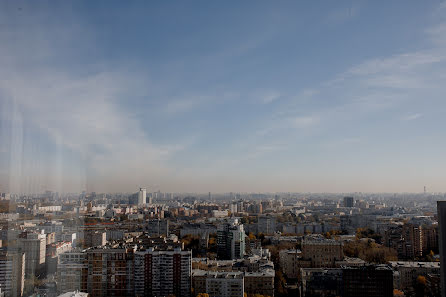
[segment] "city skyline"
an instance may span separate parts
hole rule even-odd
[[[142,187],[161,189],[167,192],[339,192],[422,192],[424,185],[431,192],[445,192],[444,128],[446,60],[446,2],[398,2],[382,4],[370,1],[304,4],[288,2],[273,4],[265,2],[231,4],[201,2],[191,5],[184,3],[154,4],[141,2],[125,5],[117,1],[38,4],[27,2],[6,1],[0,4],[1,31],[0,74],[0,191],[21,193],[51,190],[62,192],[130,192]]]

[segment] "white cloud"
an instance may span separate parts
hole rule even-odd
[[[112,72],[91,69],[90,75],[77,75],[68,69],[53,68],[47,64],[43,67],[39,61],[23,63],[19,60],[23,53],[13,54],[14,46],[10,45],[0,50],[0,61],[3,66],[0,70],[0,106],[10,110],[2,110],[10,115],[9,121],[21,121],[24,127],[19,131],[16,125],[8,125],[10,131],[1,130],[2,136],[13,133],[8,139],[3,138],[3,142],[8,141],[7,148],[11,166],[7,172],[11,191],[15,191],[53,189],[70,191],[75,190],[89,189],[117,191],[134,189],[139,185],[163,179],[167,174],[166,161],[176,152],[182,149],[182,145],[177,143],[163,145],[153,144],[147,136],[139,119],[121,105],[122,100],[135,92],[148,93],[146,78],[140,74],[117,70]],[[52,143],[38,146],[32,143],[35,148],[24,147],[26,143],[33,142],[32,135],[24,134],[28,126],[49,137]],[[76,161],[64,159],[64,151],[68,151],[78,156],[76,168],[62,168],[61,164]],[[46,146],[59,153],[47,156],[48,150]],[[35,166],[24,161],[30,159],[36,159]],[[70,182],[75,174],[76,182]],[[8,182],[2,181],[0,185]]]
[[[91,175],[86,177],[93,184],[97,177],[106,177],[119,185],[143,182],[151,177],[155,172],[160,173],[165,169],[163,163],[174,151],[178,150],[178,146],[160,146],[154,145],[149,141],[138,120],[116,103],[118,99],[137,78],[131,76],[112,73],[98,73],[87,77],[79,78],[49,70],[44,71],[37,77],[29,75],[24,71],[15,72],[14,79],[6,79],[11,73],[12,69],[5,69],[0,72],[2,99],[13,98],[26,123],[30,123],[44,133],[47,133],[55,144],[80,154],[81,158],[88,166],[87,170]],[[99,188],[103,185],[95,185]]]

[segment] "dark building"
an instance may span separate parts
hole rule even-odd
[[[133,271],[134,255],[132,248],[124,247],[116,247],[112,248],[108,247],[102,247],[100,248],[94,248],[86,250],[86,263],[88,268],[85,272],[87,273],[87,291],[91,297],[120,296],[125,297],[134,295],[133,282],[134,273],[128,273],[129,271]]]
[[[152,220],[147,221],[147,233],[151,236],[159,237],[160,236],[169,236],[169,221],[166,219],[156,219]]]
[[[393,271],[389,266],[385,265],[365,265],[367,266],[343,268],[343,274],[342,278],[343,282],[343,297],[393,297]]]
[[[440,259],[441,281],[440,279],[441,285],[441,296],[446,297],[446,276],[445,272],[446,264],[446,255],[445,251],[446,247],[446,201],[437,201],[438,226],[439,230],[438,235],[439,243]]]
[[[238,259],[243,258],[245,251],[245,234],[243,226],[236,221],[232,223],[224,223],[218,226],[217,233],[217,259],[221,260],[225,260]]]
[[[354,198],[352,197],[344,197],[344,207],[353,207],[354,205]]]
[[[324,296],[328,297],[335,296],[342,296],[342,269],[310,268],[301,268],[301,297]]]

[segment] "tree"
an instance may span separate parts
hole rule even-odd
[[[423,276],[419,275],[416,279],[414,287],[415,291],[415,295],[418,297],[422,297],[425,296],[426,280],[427,279]]]
[[[283,297],[288,296],[288,293],[286,287],[285,289],[286,281],[281,271],[280,270],[276,270],[275,273],[275,284],[276,294],[275,295],[279,297]]]
[[[390,248],[377,244],[371,240],[365,241],[357,240],[355,241],[349,242],[344,245],[344,254],[349,257],[358,257],[368,262],[377,263],[386,263],[389,261],[394,261],[398,260],[396,251]]]

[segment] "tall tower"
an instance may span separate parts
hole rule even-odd
[[[146,204],[146,188],[140,188],[138,195],[138,205],[142,205]]]
[[[446,259],[446,201],[437,201],[438,226],[439,230],[439,235],[438,233],[439,241],[440,261],[440,265],[441,277],[440,276],[441,283],[441,296],[446,297]]]
[[[354,207],[354,198],[352,197],[344,197],[344,207]]]

